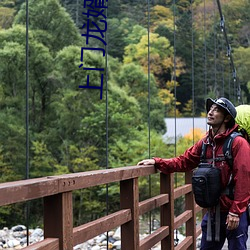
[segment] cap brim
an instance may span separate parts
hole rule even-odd
[[[208,113],[212,105],[215,104],[214,100],[210,98],[208,98],[206,102],[206,107],[207,113]]]

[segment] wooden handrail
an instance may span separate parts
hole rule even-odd
[[[201,209],[195,203],[193,197],[190,179],[191,173],[186,173],[186,184],[175,189],[174,188],[173,174],[167,175],[160,173],[160,194],[143,201],[139,202],[139,185],[138,178],[142,176],[149,176],[157,173],[155,166],[130,166],[120,168],[100,170],[70,174],[31,179],[5,183],[0,184],[0,206],[22,202],[40,198],[44,199],[44,240],[26,247],[25,250],[34,249],[40,250],[44,249],[49,250],[72,250],[74,246],[120,226],[121,228],[121,239],[122,249],[137,250],[146,250],[152,247],[157,243],[161,241],[161,250],[174,249],[174,230],[186,223],[186,238],[175,249],[196,249],[196,238],[201,231],[200,227],[196,227],[196,215]],[[72,191],[111,183],[120,182],[120,210],[98,219],[73,228],[73,212]],[[139,216],[151,211],[159,206],[161,217],[160,228],[143,239],[139,240]],[[185,196],[185,204],[186,210],[176,218],[174,216],[174,200],[181,196]]]

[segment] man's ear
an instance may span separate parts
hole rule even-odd
[[[228,116],[227,114],[224,120],[225,122],[229,122],[232,118],[231,115],[228,114]]]

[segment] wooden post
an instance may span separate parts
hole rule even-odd
[[[169,194],[169,203],[166,204],[162,206],[160,211],[161,215],[161,226],[168,226],[169,228],[169,234],[166,238],[161,241],[161,249],[164,250],[173,250],[174,248],[174,181],[173,174],[166,175],[162,173],[160,175],[160,193],[163,194]]]
[[[192,210],[192,216],[186,223],[186,236],[191,236],[193,237],[193,241],[192,245],[187,249],[190,250],[196,250],[196,208],[195,210],[196,205],[193,194],[193,192],[192,192],[185,195],[185,210]],[[186,172],[185,175],[185,183],[187,184],[191,184],[191,182],[192,172]]]
[[[131,212],[132,220],[122,225],[121,226],[121,249],[138,250],[139,250],[139,197],[138,178],[134,178],[134,179],[125,180],[120,182],[120,201],[121,209],[131,209]]]
[[[59,238],[59,242],[60,250],[73,250],[73,222],[72,199],[72,192],[64,192],[66,193],[55,194],[57,195],[49,196],[44,198],[44,238]]]

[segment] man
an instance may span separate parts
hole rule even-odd
[[[202,221],[202,231],[201,250],[217,250],[222,249],[226,238],[228,239],[228,250],[242,250],[247,249],[246,243],[248,236],[248,226],[247,207],[250,200],[250,147],[248,142],[240,136],[235,137],[232,145],[233,165],[233,169],[231,173],[230,167],[225,160],[215,161],[216,158],[223,158],[223,146],[226,139],[231,133],[238,130],[238,126],[235,122],[236,114],[236,110],[234,106],[228,99],[222,97],[216,100],[207,99],[206,103],[207,115],[207,124],[210,125],[210,129],[204,137],[178,157],[167,159],[157,158],[142,160],[137,165],[155,165],[157,169],[166,174],[177,172],[184,172],[189,171],[197,167],[200,162],[200,158],[202,150],[202,143],[207,144],[206,157],[207,161],[211,161],[216,167],[221,169],[221,183],[222,187],[225,191],[231,177],[233,182],[234,188],[233,198],[230,199],[226,192],[221,195],[220,200],[220,234],[219,241],[215,241],[215,217],[214,212],[210,212],[212,225],[212,241],[207,241],[207,227],[208,211],[205,215]]]

